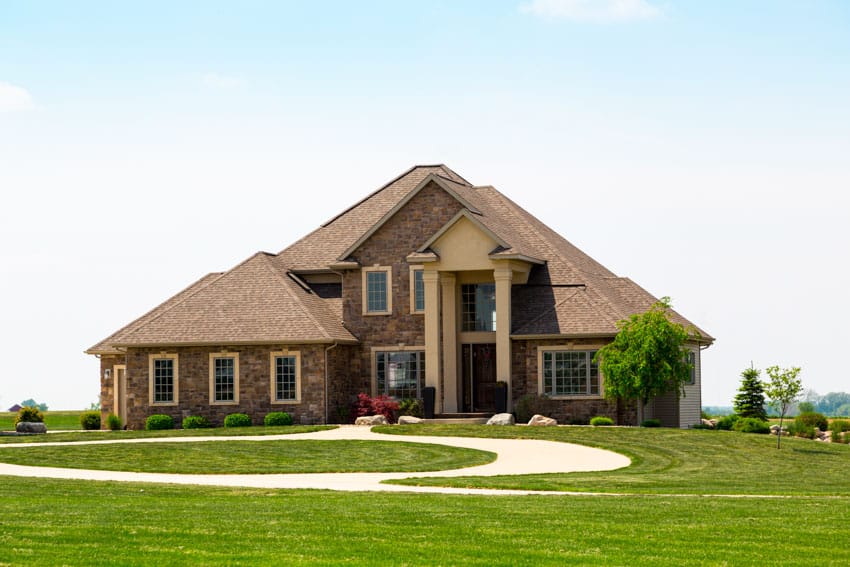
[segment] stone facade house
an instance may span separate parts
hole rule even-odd
[[[178,424],[187,415],[203,415],[219,426],[228,413],[244,412],[259,425],[267,412],[286,411],[299,423],[345,422],[352,399],[360,392],[421,399],[426,390],[434,395],[437,414],[494,413],[499,388],[507,388],[508,410],[525,396],[543,396],[548,413],[563,423],[584,422],[596,415],[605,415],[624,425],[636,423],[635,405],[603,398],[604,378],[592,362],[594,352],[615,336],[617,321],[647,309],[656,299],[627,278],[616,276],[491,186],[475,186],[444,165],[415,166],[277,254],[258,253],[228,271],[208,274],[86,351],[100,358],[102,412],[115,412],[131,428],[142,428],[149,414],[170,414]],[[689,347],[695,371],[683,397],[675,393],[652,401],[647,411],[669,426],[686,427],[700,422],[700,352],[714,340],[695,326]],[[674,312],[675,321],[692,325]]]

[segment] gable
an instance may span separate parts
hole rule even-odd
[[[455,222],[448,227],[429,246],[439,256],[439,269],[448,271],[479,270],[493,269],[493,262],[488,256],[501,245],[489,234],[465,216],[461,215]]]

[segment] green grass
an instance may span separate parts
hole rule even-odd
[[[45,425],[49,430],[81,430],[80,416],[84,411],[49,411],[43,412]],[[0,412],[0,431],[15,431],[14,419],[18,413],[15,412]]]
[[[376,432],[421,435],[543,439],[583,444],[613,450],[632,458],[632,466],[606,472],[484,477],[427,478],[390,481],[401,484],[518,489],[655,494],[745,494],[768,495],[850,495],[850,446],[783,437],[781,450],[776,450],[776,437],[725,431],[629,428],[558,427],[550,428],[437,425],[422,425],[413,428],[377,427]]]
[[[151,443],[9,447],[0,450],[0,462],[24,465],[121,471],[190,474],[263,474],[281,473],[431,471],[454,469],[485,464],[494,461],[497,455],[485,451],[419,443],[345,440],[275,440],[271,441],[226,441],[183,443]]]
[[[0,444],[7,443],[27,443],[66,442],[100,440],[121,440],[126,439],[151,438],[195,437],[277,435],[305,433],[338,428],[334,425],[326,426],[319,425],[311,426],[291,425],[293,426],[276,426],[272,427],[262,426],[231,428],[185,429],[150,431],[87,431],[60,433],[50,433],[46,435],[0,436]]]
[[[21,565],[391,565],[662,565],[693,566],[760,565],[782,566],[850,564],[850,548],[843,542],[849,498],[738,499],[724,498],[635,496],[623,497],[465,496],[285,491],[64,481],[5,477],[0,480],[0,564]]]

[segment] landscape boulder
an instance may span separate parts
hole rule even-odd
[[[702,418],[701,421],[702,425],[713,429],[716,428],[717,423],[717,419],[706,419]]]
[[[513,415],[509,413],[499,413],[490,418],[487,422],[487,425],[515,425],[515,420]]]
[[[16,425],[16,432],[21,433],[34,433],[45,434],[47,431],[46,425],[41,422],[18,422]]]
[[[384,425],[388,423],[386,417],[382,415],[376,415],[372,416],[364,416],[358,417],[355,421],[355,425],[366,425],[370,426],[375,425]]]
[[[398,418],[398,425],[411,424],[418,424],[424,422],[424,419],[413,416],[403,415]]]
[[[528,425],[531,426],[556,426],[558,420],[538,414],[536,414],[529,420]]]

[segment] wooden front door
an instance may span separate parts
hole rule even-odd
[[[496,363],[496,344],[462,344],[463,412],[495,412]]]

